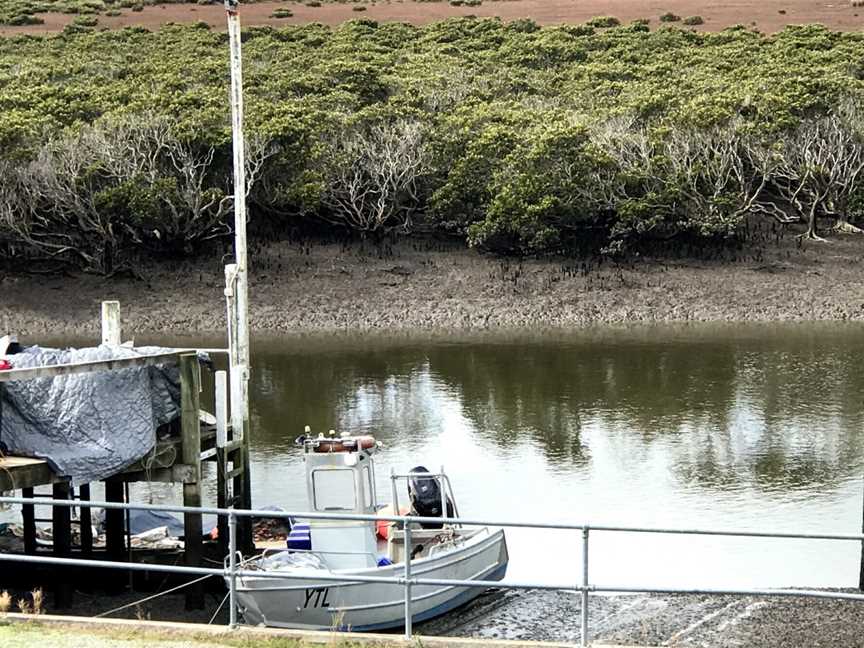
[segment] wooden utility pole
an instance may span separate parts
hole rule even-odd
[[[235,263],[233,268],[226,267],[226,296],[229,296],[228,319],[229,336],[232,425],[233,438],[241,440],[242,446],[238,453],[244,470],[238,480],[241,508],[251,508],[251,482],[249,454],[249,405],[248,388],[250,365],[248,308],[248,268],[246,226],[247,225],[242,64],[242,50],[238,0],[225,0],[230,48],[231,99],[234,188],[234,211]],[[251,541],[251,519],[242,517],[239,525],[241,549],[248,552],[253,549]]]
[[[241,36],[240,23],[238,11],[238,0],[226,0],[226,7],[230,47],[231,97],[234,187],[234,215],[236,272],[235,283],[235,294],[237,318],[236,325],[237,356],[238,364],[247,370],[244,381],[248,380],[249,353],[248,306],[248,279],[246,227],[247,223],[246,200],[245,154]]]

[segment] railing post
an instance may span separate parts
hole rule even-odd
[[[398,491],[396,481],[397,477],[396,476],[395,469],[391,466],[390,473],[391,489],[392,497],[393,515],[399,515]]]
[[[442,465],[440,469],[440,472],[436,480],[439,486],[440,491],[441,503],[441,518],[447,518],[448,516],[446,501],[447,494],[446,496],[443,476],[444,474],[444,466]]]
[[[237,529],[236,514],[233,511],[229,513],[228,521],[229,535],[229,628],[234,630],[237,626],[236,578]]]
[[[589,528],[587,525],[582,528],[583,546],[583,568],[582,581],[581,604],[581,623],[580,644],[583,648],[588,645],[588,605],[589,595],[588,591],[589,573],[588,565],[589,553]]]
[[[411,554],[412,552],[411,529],[407,520],[404,524],[404,534],[405,566],[404,570],[405,578],[405,601],[404,605],[405,623],[405,632],[404,636],[406,641],[411,641],[412,637],[412,622],[411,599],[411,592],[412,588],[411,581]]]

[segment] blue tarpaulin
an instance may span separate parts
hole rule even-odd
[[[150,452],[155,445],[157,427],[180,417],[179,367],[167,364],[163,366],[141,367],[5,382],[0,400],[0,449],[7,454],[45,459],[58,475],[71,478],[73,485],[85,484],[114,475]],[[170,353],[172,349],[157,347],[126,348],[103,345],[98,347],[66,350],[31,347],[6,357],[16,369]]]

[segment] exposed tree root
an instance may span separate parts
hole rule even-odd
[[[807,232],[797,235],[797,238],[803,240],[819,242],[823,242],[827,243],[828,241],[826,238],[822,237],[815,233]]]
[[[839,221],[833,226],[832,231],[840,233],[855,234],[864,234],[864,229],[858,227],[848,222],[844,221]]]

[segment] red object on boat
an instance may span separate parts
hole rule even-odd
[[[368,435],[363,436],[345,437],[321,438],[315,439],[314,451],[319,453],[342,452],[350,452],[365,449],[369,449],[374,447],[376,443],[375,437]]]
[[[377,536],[383,540],[387,540],[389,536],[389,529],[392,523],[388,520],[378,520],[376,523],[376,530]],[[378,511],[376,515],[391,516],[396,514],[392,505],[388,505]],[[404,506],[400,506],[398,515],[407,515],[410,511],[410,507]]]
[[[8,361],[4,359],[0,359],[0,371],[5,370],[10,370],[13,368],[12,364]]]

